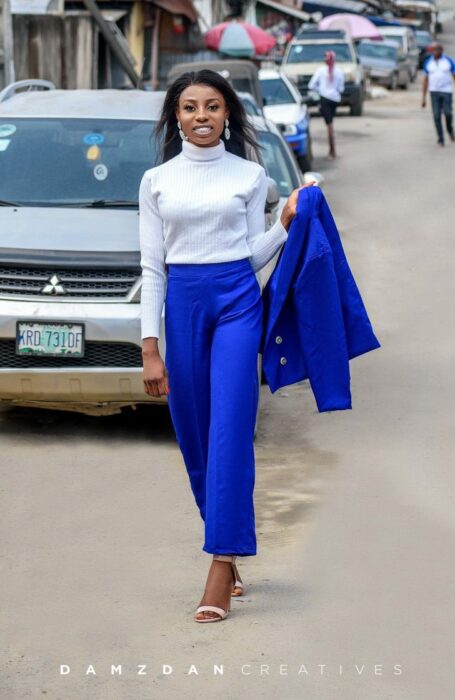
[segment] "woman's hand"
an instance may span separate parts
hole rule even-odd
[[[144,342],[142,353],[143,359],[143,381],[145,393],[155,397],[159,397],[168,394],[170,390],[168,382],[168,376],[166,368],[157,348],[156,339],[155,342],[151,347],[149,343]]]
[[[288,231],[294,217],[296,213],[296,209],[298,197],[298,193],[299,193],[301,189],[317,184],[316,181],[312,181],[294,190],[289,197],[285,205],[282,210],[280,218],[281,222],[286,229]]]

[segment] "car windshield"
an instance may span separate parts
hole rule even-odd
[[[325,62],[325,53],[330,50],[335,52],[336,60],[340,62],[353,62],[353,57],[348,44],[338,43],[317,43],[313,44],[297,44],[291,47],[287,62],[289,63],[312,62]]]
[[[358,47],[358,51],[359,55],[364,57],[375,58],[392,61],[397,59],[397,51],[394,47],[381,45],[380,43],[376,44],[364,44],[360,43]]]
[[[425,31],[416,31],[416,38],[418,46],[422,48],[427,46],[431,44],[433,41],[432,37],[430,33]]]
[[[398,46],[402,48],[404,48],[404,39],[402,36],[396,35],[391,35],[383,34],[384,38],[388,40],[393,41]]]
[[[253,116],[261,116],[261,112],[259,108],[252,98],[245,96],[241,96],[240,98],[243,105],[247,114]]]
[[[294,103],[296,102],[291,92],[285,82],[279,78],[274,79],[266,79],[260,80],[261,91],[264,103],[266,106]]]
[[[144,171],[154,166],[157,162],[156,140],[153,135],[155,121],[94,119],[48,118],[18,118],[5,120],[0,118],[0,200],[30,206],[137,206],[140,182]]]
[[[277,135],[270,132],[258,131],[256,133],[261,149],[260,149],[264,163],[268,176],[274,179],[278,187],[281,197],[288,197],[294,189],[300,186],[296,170],[291,160],[292,157],[287,146]]]

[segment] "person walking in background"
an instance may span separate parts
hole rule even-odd
[[[308,86],[309,90],[315,90],[320,96],[320,111],[328,129],[329,153],[329,158],[333,159],[336,157],[333,121],[337,105],[341,100],[341,96],[344,90],[344,75],[342,71],[335,66],[336,56],[334,51],[325,51],[325,61],[326,65],[318,69],[312,77]]]
[[[444,133],[442,123],[442,111],[445,117],[447,131],[452,142],[455,141],[452,118],[452,105],[453,83],[455,80],[455,64],[453,59],[443,53],[443,46],[439,43],[433,45],[432,51],[432,55],[427,58],[423,65],[424,74],[422,88],[422,107],[426,107],[426,94],[428,89],[430,93],[433,116],[438,138],[438,146],[444,146]]]

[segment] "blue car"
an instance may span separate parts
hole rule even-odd
[[[307,107],[304,103],[298,89],[284,73],[274,68],[264,68],[259,70],[259,78],[264,106],[263,111],[265,116],[277,125],[295,156],[300,168],[304,172],[311,170],[312,164],[312,158],[310,128],[310,117]]]

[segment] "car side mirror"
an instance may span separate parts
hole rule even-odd
[[[271,213],[279,203],[280,199],[280,193],[277,185],[274,179],[267,177],[268,186],[267,190],[267,194],[265,210],[266,213]]]

